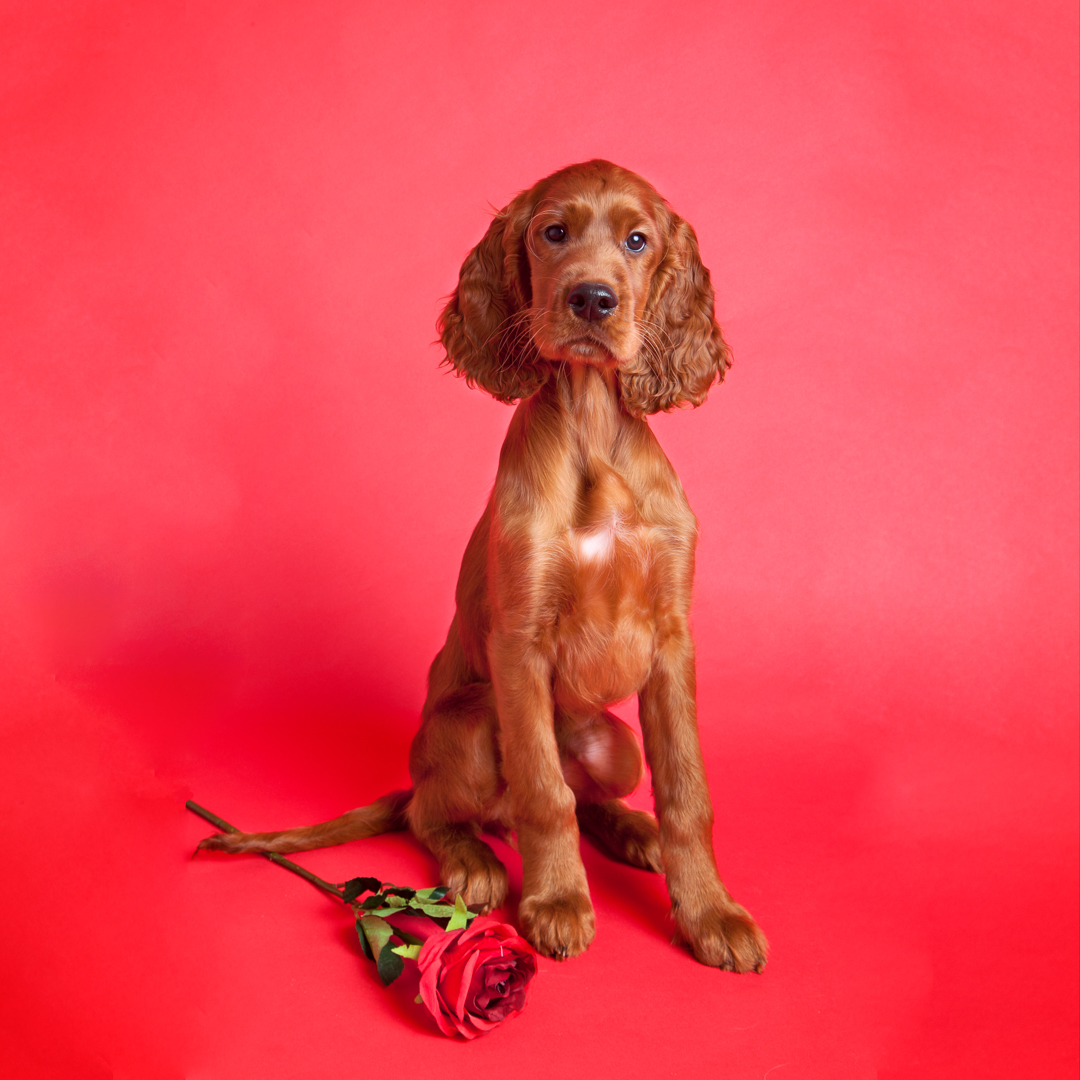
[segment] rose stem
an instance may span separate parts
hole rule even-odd
[[[260,852],[264,857],[302,877],[320,889],[341,901],[343,897],[339,888],[284,857],[276,853],[266,852]],[[217,827],[224,832],[239,832],[239,830],[216,815],[189,799],[185,804],[186,808],[197,814]]]

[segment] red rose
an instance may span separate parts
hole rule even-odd
[[[434,1017],[441,1031],[448,1036],[459,1034],[470,1039],[488,1031],[525,1006],[529,982],[536,973],[535,951],[511,926],[478,917],[467,928],[434,934],[424,942],[419,955],[420,995],[424,1004]]]

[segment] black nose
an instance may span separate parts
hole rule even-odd
[[[608,286],[597,283],[583,282],[575,286],[568,295],[567,302],[576,316],[588,322],[597,321],[610,315],[618,305],[618,298]]]

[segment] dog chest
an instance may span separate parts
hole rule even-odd
[[[565,705],[603,706],[630,696],[641,688],[652,665],[656,620],[654,579],[657,567],[651,551],[651,530],[643,525],[613,520],[567,531],[562,539],[558,594],[553,597],[552,643],[554,647],[554,681],[556,697]]]

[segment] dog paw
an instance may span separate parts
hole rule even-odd
[[[457,858],[444,862],[441,868],[442,881],[449,888],[451,897],[461,896],[467,906],[480,905],[483,915],[502,906],[505,901],[508,889],[507,873],[503,864],[493,853],[483,854],[478,852],[467,859]]]
[[[544,901],[533,898],[522,899],[519,914],[525,935],[541,953],[559,960],[580,954],[586,950],[595,936],[595,916],[588,894],[573,894],[553,901]]]
[[[701,963],[728,971],[741,972],[753,971],[761,973],[767,961],[768,943],[763,933],[746,910],[734,902],[708,909],[700,916],[691,919],[678,910],[675,914],[681,937]]]
[[[613,859],[652,872],[662,872],[661,850],[657,820],[652,814],[628,808],[620,799],[604,803],[578,805],[577,812],[580,828],[600,850]]]
[[[657,873],[662,872],[661,853],[658,824],[654,816],[643,811],[631,811],[620,823],[618,833],[623,860],[630,865]]]

